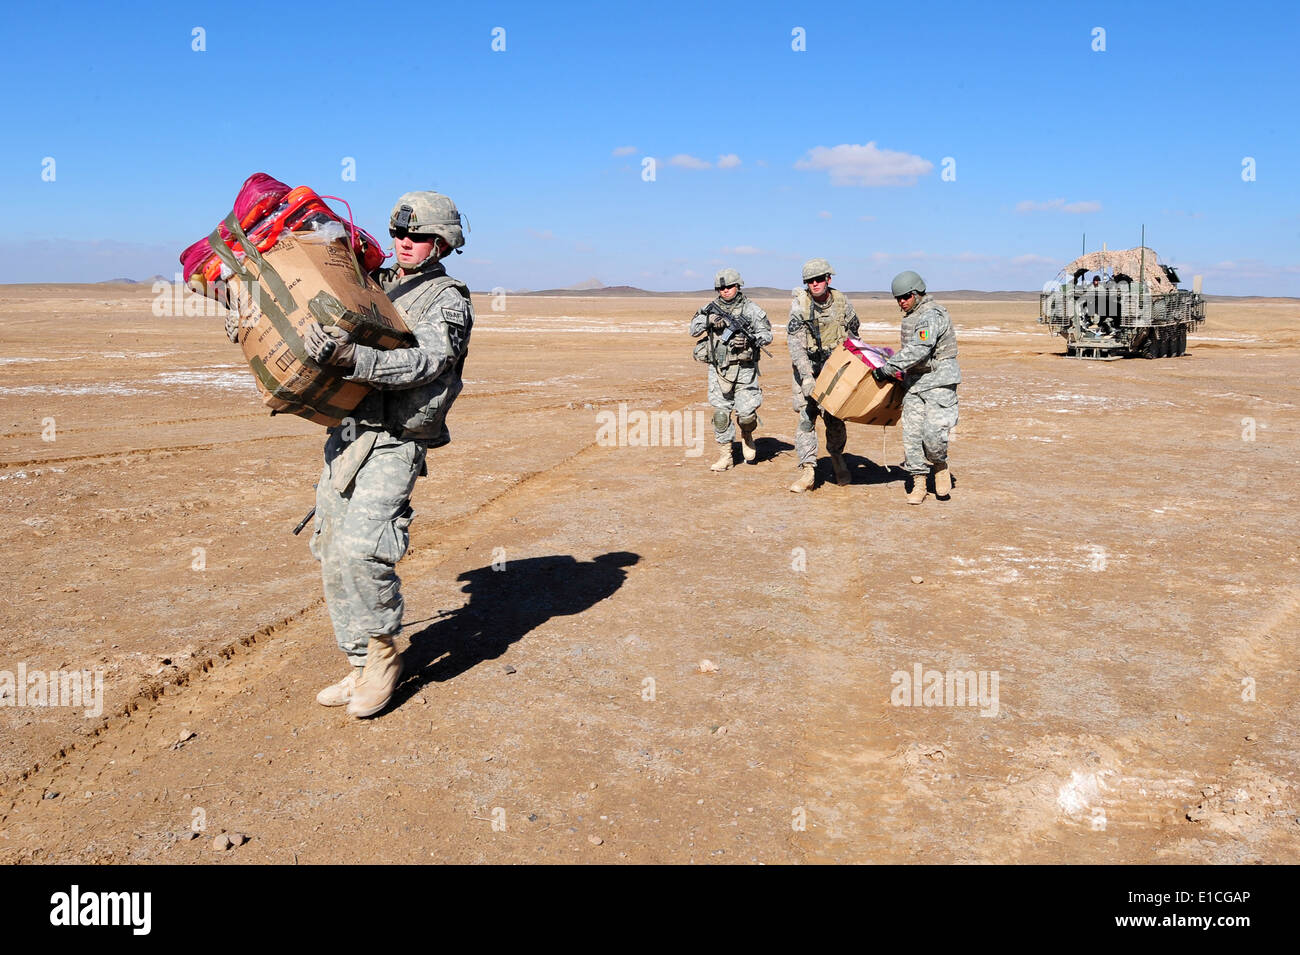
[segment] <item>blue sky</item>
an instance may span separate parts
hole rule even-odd
[[[1207,4],[708,4],[698,3],[495,5],[284,4],[273,14],[236,16],[231,4],[55,5],[10,8],[0,47],[10,80],[0,177],[7,233],[0,241],[0,282],[84,281],[174,273],[179,250],[206,233],[229,209],[242,179],[257,170],[348,199],[363,226],[382,236],[393,200],[407,189],[434,188],[453,196],[470,223],[468,246],[448,267],[477,289],[562,287],[591,278],[661,290],[705,287],[722,264],[739,268],[750,285],[798,285],[800,262],[816,254],[831,259],[844,289],[882,289],[901,268],[917,268],[933,288],[1036,289],[1081,248],[1136,246],[1143,223],[1149,245],[1190,275],[1204,272],[1207,293],[1300,295],[1300,134],[1295,123],[1300,15],[1294,5],[1257,3],[1224,11]],[[341,178],[346,157],[355,159],[356,181]],[[491,49],[496,27],[504,28],[505,51]],[[655,159],[654,181],[642,179],[644,158]],[[193,51],[195,27],[204,29],[204,51]],[[804,30],[806,50],[793,50],[795,28]],[[1242,179],[1245,158],[1254,159],[1254,181]]]

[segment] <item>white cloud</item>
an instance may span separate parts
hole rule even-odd
[[[795,163],[796,169],[828,171],[833,186],[876,186],[913,185],[919,176],[927,174],[934,168],[933,163],[917,155],[891,150],[880,150],[873,141],[864,145],[842,144],[832,147],[817,146],[811,149],[806,157]]]
[[[550,240],[554,240],[556,237],[552,230],[548,229],[539,231],[531,228],[527,230],[529,234],[535,238],[548,241]]]
[[[742,245],[734,247],[724,247],[722,251],[726,254],[737,255],[758,255],[765,254],[765,250],[749,245]]]
[[[858,216],[858,221],[867,222],[876,221],[877,216],[868,215]]]
[[[1101,211],[1101,203],[1097,201],[1083,201],[1068,203],[1063,197],[1043,202],[1028,200],[1021,201],[1016,206],[1016,212],[1021,213],[1057,211],[1072,214],[1092,213]]]
[[[695,270],[687,269],[682,271],[682,276],[690,278],[698,277],[699,273],[695,272]]]
[[[727,169],[739,167],[743,162],[737,154],[728,154],[720,155],[717,162],[718,169]]]
[[[822,219],[832,219],[832,213],[828,211],[823,210],[818,212],[818,217]]]
[[[683,168],[696,169],[706,169],[711,168],[711,164],[707,161],[687,154],[676,154],[667,161],[669,165]]]
[[[637,149],[635,146],[627,145],[623,146],[617,147],[612,151],[612,155],[616,157],[631,155],[637,153]]]

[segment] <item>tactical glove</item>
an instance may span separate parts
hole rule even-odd
[[[879,383],[883,384],[898,381],[893,375],[885,366],[872,368],[872,377]]]
[[[326,364],[349,367],[355,365],[355,347],[350,341],[347,333],[335,325],[323,328],[314,321],[308,328],[304,337],[304,344],[309,355],[319,364]]]
[[[724,319],[716,315],[710,315],[709,325],[716,331],[720,331],[724,328],[726,324]]]

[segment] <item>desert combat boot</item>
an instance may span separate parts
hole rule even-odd
[[[339,706],[347,704],[351,699],[356,686],[362,672],[362,668],[356,666],[342,680],[323,689],[316,696],[317,702],[325,706]]]
[[[836,485],[845,486],[851,484],[851,476],[845,460],[842,454],[835,453],[831,453],[830,457]]]
[[[718,460],[711,466],[711,470],[715,472],[721,472],[730,469],[733,465],[733,450],[731,442],[722,446],[721,454]]]
[[[391,636],[372,636],[368,641],[366,662],[348,705],[348,714],[357,717],[368,717],[380,712],[391,700],[402,671],[402,661]]]
[[[789,490],[796,493],[802,493],[813,488],[815,481],[815,475],[816,469],[815,464],[805,464],[800,467],[800,475],[790,487]]]
[[[952,474],[946,462],[935,466],[934,475],[935,494],[937,498],[945,499],[950,496],[952,488]]]
[[[908,492],[906,500],[909,505],[919,505],[923,503],[928,495],[926,484],[927,474],[912,474],[912,489]]]
[[[742,454],[745,462],[751,464],[755,463],[757,456],[757,451],[753,436],[754,428],[745,429],[743,426],[740,430],[742,440],[741,445]]]

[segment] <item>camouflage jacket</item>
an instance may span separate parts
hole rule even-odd
[[[771,325],[765,311],[740,293],[730,302],[723,301],[720,296],[714,302],[731,315],[740,317],[754,331],[752,335],[734,335],[727,344],[721,341],[722,332],[717,331],[709,324],[712,316],[700,311],[693,318],[690,325],[690,335],[695,336],[706,335],[709,363],[721,373],[736,366],[757,364],[760,356],[759,347],[770,344],[772,340]]]
[[[473,311],[467,286],[448,276],[440,263],[413,276],[399,277],[395,269],[380,269],[374,276],[401,310],[418,343],[414,348],[383,350],[356,345],[355,366],[348,378],[365,382],[374,389],[358,406],[354,414],[359,425],[382,428],[404,439],[435,448],[450,441],[445,416],[462,389],[462,373],[473,323]]]
[[[937,387],[957,385],[961,380],[957,357],[958,352],[955,331],[946,309],[927,295],[902,319],[899,351],[887,360],[885,367],[892,372],[904,373],[908,390],[920,392]]]
[[[846,338],[858,336],[859,319],[852,305],[841,291],[832,288],[825,304],[817,304],[806,290],[801,290],[792,301],[787,329],[787,339],[796,381],[801,384],[806,378],[815,378],[827,358]]]

